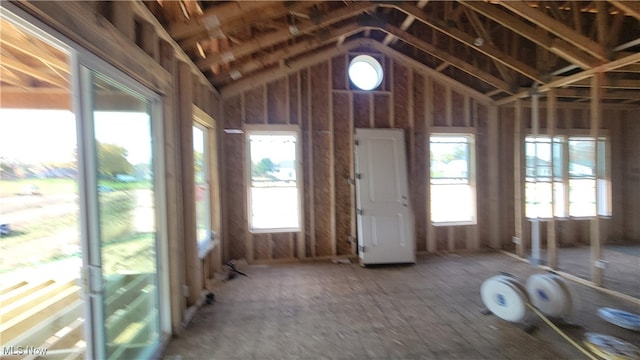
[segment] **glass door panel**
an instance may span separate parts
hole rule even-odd
[[[158,346],[160,337],[159,323],[157,260],[157,238],[155,218],[156,205],[154,187],[151,105],[150,101],[102,75],[92,71],[91,80],[93,99],[93,127],[95,138],[96,169],[99,226],[103,297],[102,302],[105,350],[106,359],[124,359],[147,358]]]
[[[0,357],[21,358],[28,355],[74,359],[84,357],[86,343],[83,328],[86,318],[83,308],[85,301],[79,279],[82,265],[77,147],[76,117],[71,107],[71,54],[42,33],[26,28],[24,21],[4,10],[0,14],[0,51],[3,59],[0,64],[0,207],[0,343],[2,350]]]

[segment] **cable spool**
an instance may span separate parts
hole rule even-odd
[[[550,317],[561,318],[569,316],[573,310],[573,298],[569,286],[562,277],[552,273],[547,274],[536,274],[529,277],[526,283],[526,290],[532,304],[544,314]]]
[[[635,314],[621,310],[607,307],[603,307],[598,309],[598,313],[599,317],[608,322],[623,328],[635,331],[640,331],[640,315]]]
[[[527,305],[529,301],[526,290],[514,277],[506,275],[497,275],[484,281],[481,287],[481,296],[484,304],[492,313],[504,320],[512,322],[524,322],[530,314]]]
[[[640,359],[640,350],[632,344],[615,337],[601,334],[588,332],[585,335],[584,343],[592,352],[601,357],[608,360],[635,360]]]

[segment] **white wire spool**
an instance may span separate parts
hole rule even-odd
[[[481,296],[484,304],[492,313],[504,320],[512,322],[523,322],[529,314],[528,313],[527,303],[529,303],[526,293],[526,289],[515,279],[511,277],[503,275],[497,275],[484,281],[481,287]]]
[[[591,351],[603,358],[609,360],[635,360],[640,359],[640,349],[630,343],[615,337],[597,333],[587,332],[585,334],[585,338],[584,342]]]
[[[598,308],[598,313],[599,317],[608,322],[623,328],[636,331],[640,331],[640,315],[635,314],[621,310],[613,308],[606,307]]]
[[[529,277],[526,283],[526,290],[530,299],[532,304],[543,313],[550,317],[560,318],[569,316],[572,311],[572,297],[570,293],[568,284],[559,276],[554,274],[536,274]]]

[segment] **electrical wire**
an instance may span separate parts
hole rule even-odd
[[[600,360],[593,355],[587,350],[582,347],[567,335],[547,318],[537,309],[533,306],[528,303],[526,305],[537,315],[550,327],[559,334],[572,345],[586,355],[589,359],[594,360]]]

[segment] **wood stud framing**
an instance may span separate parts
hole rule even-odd
[[[354,188],[350,183],[354,176],[352,133],[356,127],[399,127],[406,131],[418,254],[474,250],[485,247],[511,248],[512,235],[520,239],[515,252],[524,258],[528,246],[527,225],[524,206],[525,156],[524,142],[529,120],[526,110],[529,91],[514,92],[506,76],[496,77],[442,50],[434,30],[429,42],[409,31],[410,25],[398,27],[390,25],[365,27],[345,26],[335,29],[333,36],[345,38],[340,44],[255,77],[239,80],[219,94],[199,70],[226,63],[221,55],[210,57],[195,65],[168,34],[176,36],[184,44],[195,41],[201,28],[193,29],[174,22],[167,33],[143,4],[136,2],[116,6],[110,17],[81,2],[20,2],[23,7],[77,43],[111,63],[147,87],[163,96],[166,199],[170,205],[167,220],[172,331],[179,335],[182,324],[188,321],[190,311],[201,303],[201,292],[214,272],[220,270],[222,260],[245,258],[251,263],[333,258],[356,255],[355,242],[348,242],[356,237]],[[487,2],[464,1],[448,15],[453,20],[467,9],[499,23],[559,57],[586,70],[544,82],[537,71],[511,61],[515,57],[488,46],[482,49],[504,76],[513,70],[540,84],[538,91],[546,94],[546,131],[549,136],[578,127],[597,139],[604,124],[620,142],[612,151],[620,157],[614,169],[614,231],[607,227],[608,222],[596,217],[586,226],[578,221],[546,222],[546,240],[550,268],[557,268],[560,245],[580,243],[584,234],[591,242],[592,283],[602,284],[603,272],[594,264],[602,258],[602,248],[612,233],[638,238],[640,226],[635,215],[618,212],[637,213],[640,208],[640,180],[637,110],[637,105],[607,108],[602,99],[637,99],[637,82],[604,82],[605,71],[637,71],[640,53],[625,53],[610,62],[602,46],[612,42],[604,34],[608,24],[614,32],[620,22],[609,24],[601,16],[595,24],[599,42],[584,38],[577,12],[572,12],[574,27],[560,26],[557,20],[520,2],[499,2],[510,11],[500,11]],[[300,126],[303,226],[298,233],[251,234],[248,229],[247,201],[246,134],[222,134],[222,129],[243,129],[245,124],[287,124]],[[479,215],[477,224],[461,227],[432,225],[430,211],[429,134],[441,132],[468,131],[477,135],[477,160],[487,167],[477,171],[487,176],[477,183]],[[221,210],[220,219],[213,222],[222,241],[217,252],[199,260],[195,234],[191,126],[193,119],[193,104],[217,120],[218,164],[210,163],[221,172],[219,197],[212,197]],[[381,58],[387,73],[380,91],[368,92],[350,90],[346,72],[350,53],[372,53]],[[395,37],[442,61],[434,70],[372,39],[346,39],[359,30],[384,33],[388,43]],[[416,21],[438,27],[438,31],[467,44],[473,39],[424,15],[419,6],[389,5]],[[466,87],[444,75],[452,66],[497,89],[484,94]],[[238,57],[290,38],[282,29],[232,51]],[[373,9],[372,5],[359,3],[322,24]],[[590,103],[563,105],[559,98],[584,97],[580,87],[590,87]],[[611,4],[638,18],[640,11],[633,3],[609,0]],[[260,61],[268,62],[286,53],[283,49],[253,63],[241,63],[239,69],[254,70]],[[62,77],[40,75],[40,80],[55,86],[65,85]],[[297,54],[314,49],[315,45],[299,44],[290,50]],[[3,55],[3,65],[17,70],[20,65]],[[475,16],[470,17],[480,34],[487,32]],[[513,95],[495,102],[489,97],[501,93]],[[529,25],[510,13],[515,13],[543,27]],[[615,120],[605,122],[604,112],[611,111]],[[46,65],[56,68],[56,59],[48,59]],[[310,32],[320,26],[308,25],[302,30]],[[221,72],[218,78],[228,82],[228,74]],[[213,15],[205,12],[201,21]],[[21,51],[36,51],[25,46]]]
[[[226,95],[230,101],[240,96],[242,109],[225,112],[225,123],[255,123],[256,105],[264,114],[272,106],[279,107],[280,99],[296,94],[294,114],[302,114],[300,119],[303,150],[304,233],[297,254],[317,259],[354,255],[354,245],[348,243],[350,236],[355,236],[354,191],[347,181],[353,177],[352,140],[351,135],[355,127],[397,127],[406,129],[410,172],[419,176],[411,179],[411,189],[415,203],[418,239],[416,246],[419,252],[447,252],[478,249],[481,245],[498,241],[500,230],[488,228],[500,224],[496,221],[461,227],[443,226],[433,227],[429,221],[429,191],[428,148],[429,134],[433,132],[454,132],[477,133],[476,127],[481,123],[492,131],[477,136],[491,136],[483,144],[494,144],[493,150],[483,148],[478,150],[478,156],[486,157],[491,151],[497,152],[498,127],[495,118],[489,118],[492,111],[484,96],[453,82],[434,70],[426,71],[392,52],[388,55],[375,48],[368,51],[381,59],[387,72],[380,90],[369,92],[345,89],[348,85],[346,71],[349,58],[348,51],[306,67],[294,67],[279,77],[270,77],[266,86],[258,84]],[[245,252],[236,254],[253,262],[278,261],[268,247],[266,234],[254,235],[247,233]],[[235,198],[234,191],[244,191],[240,185],[228,190],[228,196]],[[243,215],[236,219],[227,221],[238,225],[247,218]],[[489,182],[482,182],[480,192],[488,192]],[[227,169],[238,160],[227,157]],[[261,255],[252,258],[252,248]],[[264,99],[269,99],[266,111],[263,103]],[[289,81],[293,78],[300,79],[300,83]],[[490,234],[496,235],[496,239],[489,239]]]

